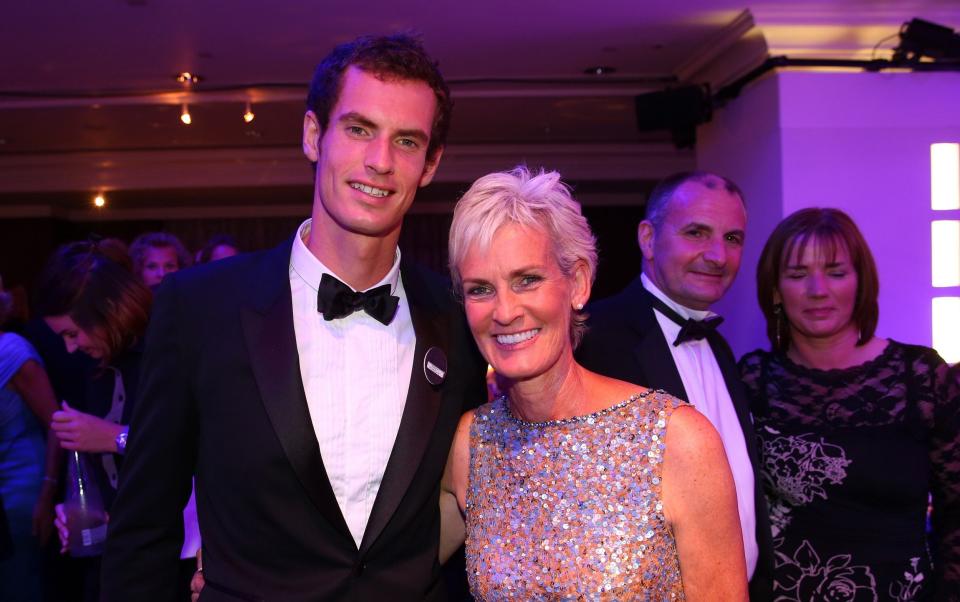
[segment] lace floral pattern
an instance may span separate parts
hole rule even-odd
[[[876,580],[869,566],[851,564],[851,555],[835,555],[823,561],[809,541],[803,540],[802,544],[789,556],[781,551],[775,552],[775,566],[777,573],[775,580],[775,602],[790,602],[795,600],[810,601],[827,601],[874,602],[878,601]]]
[[[841,484],[846,474],[846,467],[852,462],[846,458],[843,448],[826,442],[823,438],[810,433],[794,436],[783,436],[771,426],[764,426],[761,438],[763,464],[762,473],[766,489],[777,491],[781,494],[770,501],[771,526],[775,539],[789,523],[791,506],[807,504],[818,498],[827,499],[826,484]]]
[[[764,484],[770,503],[777,556],[775,574],[777,600],[825,600],[923,599],[932,595],[938,600],[960,600],[960,365],[950,367],[931,349],[891,341],[879,356],[859,366],[834,370],[814,370],[796,364],[782,354],[757,351],[742,357],[740,365],[760,443]],[[933,537],[927,542],[924,528],[928,495],[932,498]]]
[[[908,602],[916,599],[921,590],[924,580],[924,575],[919,569],[919,557],[914,557],[910,559],[910,568],[904,572],[902,580],[899,580],[891,584],[889,593],[892,599],[898,602]]]

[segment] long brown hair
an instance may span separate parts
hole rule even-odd
[[[795,253],[802,255],[810,241],[823,245],[827,257],[834,257],[839,248],[845,248],[849,255],[851,263],[857,275],[857,292],[852,317],[859,331],[858,346],[867,343],[874,335],[879,317],[878,301],[879,279],[873,256],[862,234],[851,218],[842,211],[832,208],[806,208],[795,212],[780,222],[768,239],[761,254],[756,273],[758,301],[766,320],[766,331],[773,350],[787,351],[791,340],[790,331],[783,311],[774,300],[781,274],[790,258]]]
[[[106,349],[102,362],[105,366],[110,360],[131,347],[143,336],[148,322],[153,294],[130,269],[129,259],[122,248],[107,241],[67,243],[60,247],[49,260],[39,280],[36,298],[37,313],[43,317],[67,315],[82,329],[105,343]]]

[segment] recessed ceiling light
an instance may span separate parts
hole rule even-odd
[[[245,111],[243,115],[243,120],[247,123],[251,123],[255,118],[255,114],[253,113],[251,103],[247,102],[245,107]]]
[[[176,81],[183,84],[193,84],[197,83],[201,80],[201,76],[191,72],[185,71],[177,74],[175,76]]]
[[[584,73],[590,75],[609,75],[615,73],[616,69],[613,67],[607,66],[592,66],[584,69]]]
[[[94,206],[98,208],[102,208],[105,206],[106,202],[105,198],[102,193],[96,195],[93,201]]]
[[[192,119],[188,106],[185,102],[182,106],[182,109],[180,118],[181,122],[185,125],[191,125]]]

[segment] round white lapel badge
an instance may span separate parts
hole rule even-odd
[[[442,384],[445,379],[447,371],[447,360],[443,351],[437,347],[430,347],[425,354],[423,366],[425,376],[427,381],[434,386]]]

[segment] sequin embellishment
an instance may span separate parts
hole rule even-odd
[[[661,477],[666,425],[674,409],[685,403],[661,391],[639,394],[600,412],[562,420],[534,423],[512,417],[503,396],[477,410],[470,434],[470,467],[466,506],[468,580],[476,600],[684,600],[674,537],[662,514]]]

